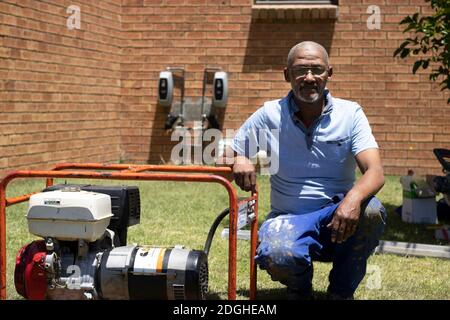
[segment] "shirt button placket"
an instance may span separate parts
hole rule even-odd
[[[311,149],[312,145],[312,132],[308,130],[306,134],[306,141],[308,149],[309,150]]]

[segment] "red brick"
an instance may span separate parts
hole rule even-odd
[[[393,82],[389,82],[391,83],[386,83],[386,90],[406,90],[408,89],[408,85],[407,83]]]
[[[224,127],[236,128],[266,100],[284,97],[290,85],[284,81],[282,71],[289,48],[301,39],[315,39],[324,43],[330,54],[335,73],[329,85],[334,96],[360,101],[373,124],[374,133],[382,146],[396,151],[395,157],[412,157],[411,146],[420,153],[421,162],[389,158],[386,172],[404,172],[404,164],[422,166],[416,170],[434,170],[438,166],[432,156],[427,158],[424,150],[448,143],[450,112],[446,112],[446,96],[439,91],[439,86],[429,81],[426,72],[410,73],[414,58],[403,60],[391,56],[406,35],[397,23],[411,7],[426,13],[427,7],[424,2],[387,0],[341,1],[339,21],[335,23],[293,20],[292,12],[286,12],[286,20],[262,20],[252,23],[252,1],[212,0],[170,0],[163,3],[151,0],[82,3],[82,30],[67,31],[64,6],[44,2],[24,2],[19,6],[5,2],[0,4],[0,19],[4,36],[0,38],[1,54],[0,80],[0,97],[3,113],[1,146],[7,145],[12,157],[0,161],[0,170],[13,163],[17,152],[34,155],[38,149],[53,148],[54,153],[44,151],[41,158],[27,157],[23,163],[15,166],[28,168],[66,159],[110,161],[126,158],[133,162],[160,161],[169,157],[171,146],[163,126],[168,110],[156,105],[157,80],[159,73],[168,66],[183,66],[186,71],[186,97],[200,97],[204,66],[219,66],[229,72],[230,90],[229,105],[223,113]],[[366,30],[367,5],[379,5],[383,15],[381,30]],[[275,11],[267,14],[274,19],[281,19]],[[33,141],[27,151],[26,145]]]
[[[421,7],[417,6],[398,6],[397,9],[398,14],[412,15],[420,11]]]
[[[362,49],[352,48],[343,48],[339,49],[339,56],[354,56],[358,57],[362,55]]]
[[[450,136],[449,134],[445,135],[439,134],[435,134],[434,137],[434,141],[437,142],[443,142],[447,143],[450,142]]]
[[[428,133],[428,134],[423,133],[419,134],[415,133],[411,133],[410,136],[411,141],[424,142],[432,142],[433,140],[433,134]]]

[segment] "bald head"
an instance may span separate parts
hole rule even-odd
[[[323,61],[326,65],[327,66],[329,65],[329,61],[328,54],[325,48],[321,45],[315,42],[311,41],[304,41],[300,43],[299,43],[290,49],[287,60],[287,65],[288,69],[291,66],[300,50],[310,51],[317,52],[317,54],[319,54]]]

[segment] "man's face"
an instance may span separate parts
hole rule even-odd
[[[328,78],[331,77],[332,72],[332,68],[325,63],[324,58],[321,51],[315,48],[301,48],[296,51],[296,54],[294,59],[289,67],[285,68],[284,72],[286,81],[291,83],[292,90],[296,98],[301,101],[307,103],[315,103],[322,97]]]

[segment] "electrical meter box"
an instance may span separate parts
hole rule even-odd
[[[172,72],[168,71],[161,71],[160,74],[158,86],[158,103],[162,106],[167,107],[171,106],[173,99],[173,93],[174,83],[173,76]]]

